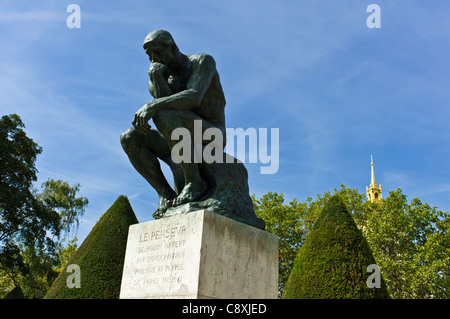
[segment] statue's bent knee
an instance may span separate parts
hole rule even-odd
[[[134,151],[135,150],[136,140],[137,136],[136,135],[137,131],[133,128],[131,128],[126,131],[120,135],[120,141],[122,146],[124,150],[128,155]]]

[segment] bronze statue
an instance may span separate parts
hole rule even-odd
[[[202,133],[209,128],[218,129],[223,140],[218,144],[224,147],[226,137],[224,107],[226,102],[214,60],[209,54],[186,55],[181,53],[169,32],[162,30],[154,30],[145,38],[143,46],[151,62],[149,72],[150,80],[148,85],[150,94],[155,98],[143,106],[137,111],[132,122],[133,126],[121,135],[121,143],[133,166],[151,185],[159,194],[159,206],[153,215],[156,218],[174,215],[200,209],[206,209],[251,225],[264,229],[264,222],[255,216],[248,193],[247,172],[244,166],[234,158],[218,163],[199,163],[194,159],[195,149],[190,152],[192,159],[176,163],[172,157],[172,149],[178,141],[172,139],[172,132],[178,128],[186,128],[193,137],[198,126],[193,123],[200,121]],[[168,164],[174,176],[174,189],[170,186],[161,170],[158,158]],[[157,129],[152,129],[148,122],[152,119]],[[211,141],[202,141],[203,147]],[[229,157],[221,148],[224,157]]]

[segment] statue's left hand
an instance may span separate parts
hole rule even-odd
[[[157,111],[154,105],[151,101],[140,108],[136,113],[132,122],[133,126],[137,129],[144,132],[149,131],[151,127],[148,123],[149,120],[155,116],[156,116]]]

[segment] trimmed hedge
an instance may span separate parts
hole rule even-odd
[[[7,294],[4,298],[5,299],[25,299],[22,289],[19,287],[17,286]]]
[[[55,281],[45,297],[47,299],[119,299],[121,280],[129,226],[138,222],[133,210],[126,196],[121,195],[107,211],[103,215],[93,228],[82,244],[72,257],[65,268]],[[80,267],[81,288],[67,288],[67,279],[72,273],[66,271],[68,265],[75,264]]]
[[[385,284],[381,277],[381,288],[367,288],[367,280],[371,273],[367,273],[367,266],[376,263],[371,250],[366,240],[352,218],[345,205],[336,194],[327,203],[317,219],[304,244],[299,250],[295,260],[292,272],[287,282],[282,299],[336,299],[349,298],[354,299],[377,298],[390,298]]]

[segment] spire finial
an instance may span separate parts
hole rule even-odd
[[[371,187],[376,187],[376,184],[374,170],[373,157],[371,154]]]

